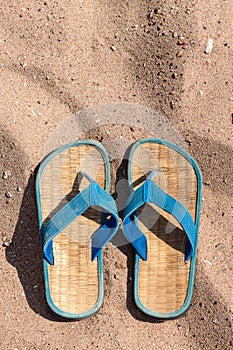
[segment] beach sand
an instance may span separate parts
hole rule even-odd
[[[232,165],[233,143],[233,7],[230,1],[185,0],[125,1],[90,0],[26,1],[9,0],[0,4],[0,112],[0,236],[3,243],[0,249],[0,349],[55,349],[183,349],[232,349],[232,332],[233,291],[232,284],[233,169]],[[203,174],[203,204],[194,294],[190,309],[182,318],[159,323],[140,312],[133,302],[133,250],[129,245],[119,249],[110,243],[104,254],[105,278],[105,301],[100,311],[90,318],[80,321],[67,321],[54,314],[47,305],[44,293],[42,262],[34,189],[36,168],[48,150],[61,140],[52,133],[57,129],[63,143],[66,139],[71,120],[76,120],[74,138],[90,137],[110,145],[108,151],[112,152],[113,192],[117,169],[123,157],[124,145],[146,136],[164,137],[165,119],[169,124],[174,135],[197,161]],[[205,53],[208,39],[213,39],[213,47],[210,53]],[[1,177],[7,171],[7,180]],[[6,192],[11,194],[12,198],[6,198]],[[89,112],[85,120],[86,107]],[[62,140],[64,129],[67,133]]]

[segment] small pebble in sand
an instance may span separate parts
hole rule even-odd
[[[211,53],[213,48],[213,44],[214,42],[212,38],[208,38],[206,47],[205,52],[206,54],[210,54]]]
[[[209,181],[205,181],[204,184],[207,185],[211,185],[211,182]]]
[[[12,194],[11,193],[7,191],[5,194],[6,198],[12,198]]]
[[[174,79],[177,79],[178,77],[177,73],[174,72],[172,75],[173,80]]]
[[[201,98],[203,96],[204,92],[201,90],[199,91]]]
[[[25,62],[21,62],[20,64],[24,70],[27,66],[27,63]]]
[[[154,12],[152,11],[148,14],[147,18],[148,16],[148,19],[152,19],[154,15]]]
[[[162,12],[162,10],[157,8],[154,8],[154,13],[157,14],[161,14]]]
[[[178,40],[177,45],[181,46],[186,45],[185,39],[184,41],[183,39],[181,40],[182,39]]]
[[[183,55],[183,51],[181,50],[177,52],[176,56],[178,57],[182,57]]]
[[[17,186],[17,190],[16,188],[17,192],[21,192],[22,190],[20,186]]]
[[[110,48],[112,51],[116,51],[116,47],[113,45],[111,45]]]
[[[171,101],[170,104],[171,108],[174,109],[175,109],[175,106],[174,101]]]
[[[5,236],[5,238],[4,236],[2,240],[3,246],[8,247],[11,245],[12,241],[12,240],[8,238]]]
[[[4,179],[8,179],[11,175],[11,173],[10,172],[6,170],[6,171],[3,172],[2,177]]]
[[[212,264],[209,260],[205,259],[204,258],[204,262],[211,266],[212,266]]]

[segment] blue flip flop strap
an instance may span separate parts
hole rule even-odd
[[[110,218],[105,217],[104,223],[100,227],[92,236],[92,260],[98,256],[104,246],[111,240],[118,228],[118,214],[115,202],[111,195],[103,189],[93,180],[90,185],[77,195],[53,216],[44,228],[43,224],[41,228],[42,235],[43,255],[47,262],[52,265],[54,264],[53,249],[52,247],[53,239],[91,206],[98,206],[104,209],[104,212],[110,214]]]
[[[143,260],[147,260],[147,245],[145,236],[138,227],[134,224],[134,220],[131,219],[131,215],[136,213],[139,208],[146,203],[153,203],[173,216],[181,225],[188,239],[187,241],[185,255],[185,261],[187,261],[191,258],[195,248],[197,235],[197,231],[196,226],[191,216],[186,208],[178,201],[165,192],[160,188],[149,178],[144,183],[144,184],[131,194],[127,205],[124,211],[123,229],[127,239],[131,242],[138,254]]]

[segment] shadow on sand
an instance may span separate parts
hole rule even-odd
[[[13,238],[12,246],[6,248],[6,258],[9,263],[16,268],[21,283],[28,303],[31,309],[36,313],[49,320],[57,322],[66,321],[64,318],[58,316],[52,312],[47,304],[44,291],[42,256],[39,235],[35,194],[35,179],[36,169],[29,179],[25,189]],[[203,270],[201,265],[197,264],[196,283],[192,305],[190,310],[181,318],[177,321],[182,326],[181,331],[189,329],[189,336],[192,336],[194,344],[203,345],[208,337],[210,343],[213,347],[221,345],[227,349],[231,345],[229,337],[231,324],[228,307],[223,303],[219,303],[220,297],[215,289],[208,281],[208,277],[204,275]],[[128,271],[127,284],[127,307],[132,316],[136,319],[145,322],[156,323],[159,321],[142,313],[136,306],[134,302],[133,293],[134,257],[134,252],[132,247],[125,240],[125,244],[120,246],[117,242],[124,242],[123,232],[119,229],[118,236],[111,242],[116,245],[127,258],[127,267]],[[124,160],[118,170],[117,177],[117,182],[125,177],[125,162]],[[219,145],[216,143],[210,146],[218,149]],[[208,144],[203,152],[208,152]],[[117,199],[117,193],[113,196]],[[231,149],[226,151],[230,153]]]

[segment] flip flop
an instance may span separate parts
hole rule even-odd
[[[102,304],[104,295],[102,249],[114,235],[118,228],[118,215],[115,202],[109,193],[110,187],[110,165],[106,151],[101,144],[90,140],[81,140],[67,145],[51,153],[40,165],[36,181],[36,191],[40,231],[42,246],[46,297],[49,305],[54,312],[66,318],[80,319],[91,315],[98,311]]]
[[[128,166],[128,180],[131,194],[125,208],[123,216],[123,230],[126,237],[132,244],[136,252],[135,264],[134,295],[136,305],[145,313],[159,319],[175,318],[185,312],[190,305],[193,291],[195,269],[202,197],[201,192],[202,181],[200,171],[195,161],[184,151],[174,144],[156,139],[145,139],[135,143],[130,152]]]

